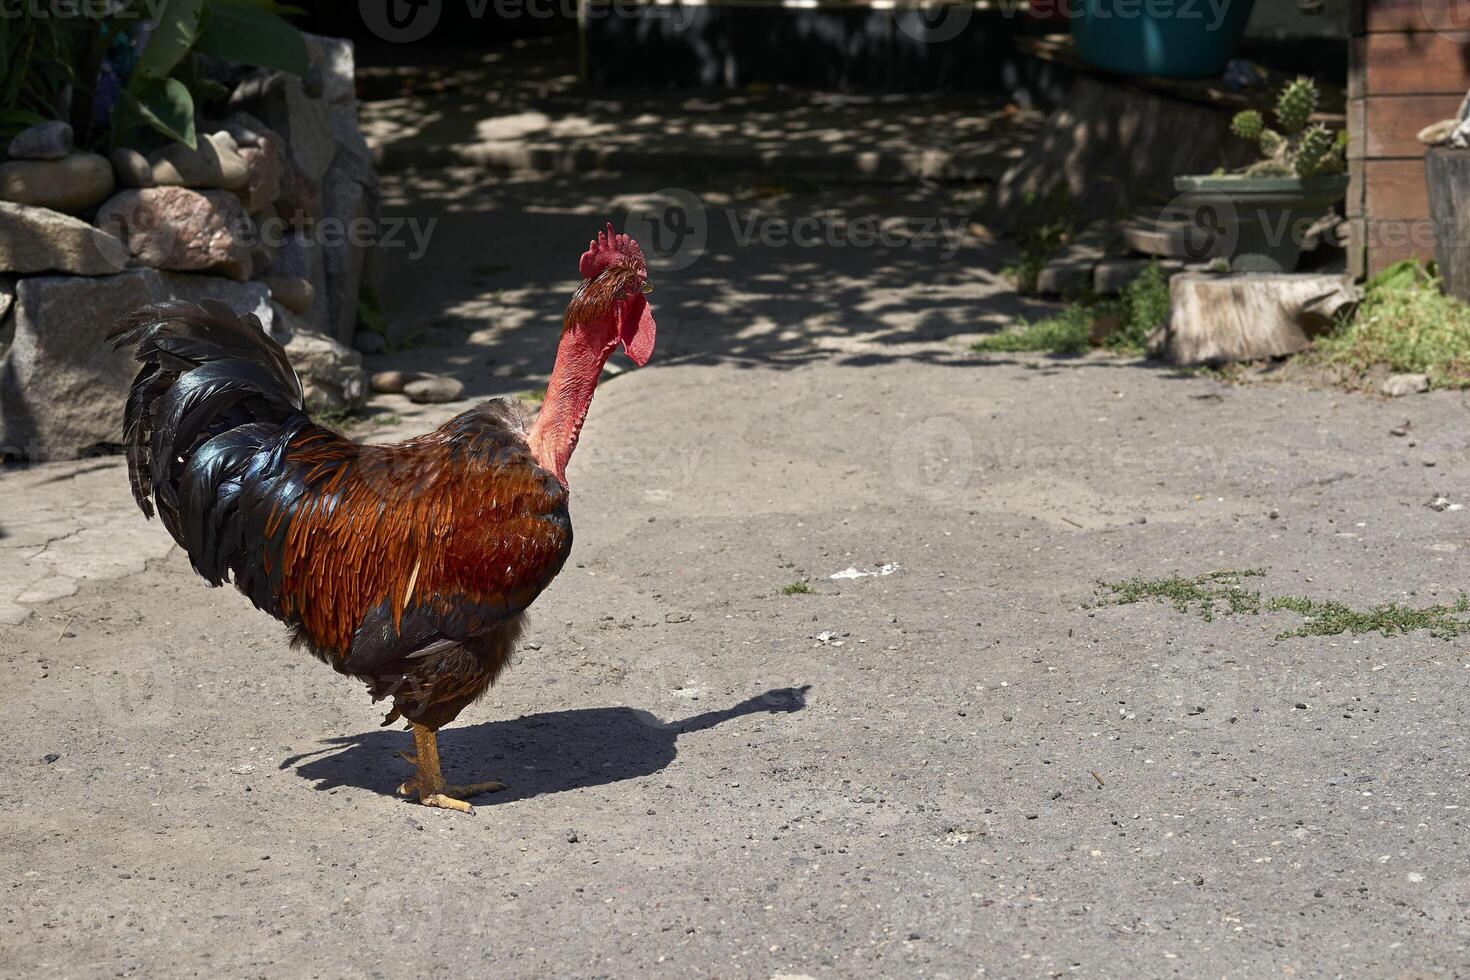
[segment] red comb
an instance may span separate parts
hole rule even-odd
[[[589,243],[589,248],[580,259],[579,268],[581,276],[585,279],[595,278],[609,265],[614,263],[643,266],[644,260],[640,247],[631,237],[625,234],[616,234],[609,221],[605,232],[599,232],[597,239]]]

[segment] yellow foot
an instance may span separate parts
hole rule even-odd
[[[487,781],[479,783],[462,785],[444,785],[440,787],[436,795],[446,794],[451,796],[469,798],[479,795],[507,790],[506,784],[495,781]],[[417,777],[412,777],[398,787],[398,792],[403,795],[412,795],[419,791]]]
[[[415,724],[413,728],[417,752],[413,755],[399,753],[402,757],[416,766],[417,773],[399,786],[398,793],[405,795],[418,794],[421,805],[457,810],[461,812],[473,812],[473,808],[464,800],[481,794],[506,790],[505,784],[493,781],[464,785],[445,785],[440,770],[435,732]]]
[[[474,810],[470,803],[439,793],[421,797],[420,804],[427,806],[449,809],[472,814]]]

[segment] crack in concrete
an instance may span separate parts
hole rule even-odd
[[[28,562],[34,561],[40,558],[54,544],[76,536],[86,529],[86,527],[79,527],[63,534],[50,537],[44,542],[38,551],[31,555],[25,556],[24,560]]]

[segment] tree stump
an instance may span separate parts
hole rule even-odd
[[[1297,353],[1309,346],[1312,338],[1331,329],[1335,315],[1361,298],[1351,276],[1344,274],[1293,274],[1249,273],[1226,275],[1183,273],[1175,276],[1170,283],[1171,312],[1164,344],[1164,357],[1173,363],[1185,365],[1272,358]]]
[[[1436,259],[1447,293],[1470,303],[1470,150],[1436,146],[1426,153],[1426,167],[1429,202],[1436,240]]]

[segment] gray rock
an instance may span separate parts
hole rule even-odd
[[[1095,293],[1102,296],[1109,296],[1119,294],[1150,265],[1150,259],[1109,258],[1101,261],[1095,266],[1092,287]]]
[[[60,160],[14,160],[0,165],[0,199],[67,212],[84,211],[106,200],[115,187],[114,169],[106,158],[90,153],[73,153]]]
[[[242,283],[222,277],[187,273],[162,272],[160,276],[163,296],[196,303],[207,298],[223,302],[239,314],[254,314],[267,334],[279,338],[271,292],[264,283],[256,281]]]
[[[248,145],[241,144],[238,153],[247,166],[247,179],[239,192],[248,214],[257,215],[271,207],[281,194],[282,182],[286,170],[287,152],[283,137],[249,114],[240,112],[231,117],[230,129],[232,133],[239,131],[248,132],[252,142]]]
[[[149,171],[147,182],[131,186],[179,186],[203,189],[237,189],[245,187],[249,178],[249,168],[229,132],[200,135],[195,150],[182,143],[171,143],[147,156]],[[136,162],[130,159],[127,169],[118,168],[118,177],[125,181],[137,178]]]
[[[266,277],[293,278],[310,280],[312,275],[313,253],[317,247],[315,241],[307,234],[295,231],[287,231],[275,244],[277,249],[276,257],[270,266],[261,271],[261,275]]]
[[[464,396],[464,384],[453,378],[436,374],[418,378],[405,384],[403,392],[411,401],[421,404],[437,404],[455,401]]]
[[[272,296],[279,304],[294,314],[308,316],[314,303],[314,287],[308,280],[295,278],[286,278],[271,276],[263,276],[258,280],[268,286]]]
[[[386,338],[379,332],[368,330],[361,330],[356,333],[353,343],[354,348],[366,355],[372,355],[380,353],[386,349]]]
[[[300,328],[286,346],[286,351],[301,380],[308,410],[312,412],[339,411],[359,407],[365,402],[367,390],[361,354],[325,335]]]
[[[247,121],[254,118],[248,114],[243,112],[236,114],[224,123],[223,129],[231,135],[240,149],[258,146],[260,139],[259,131]]]
[[[1392,375],[1381,384],[1380,389],[1383,394],[1392,397],[1400,397],[1429,391],[1429,377],[1425,374],[1404,373]]]
[[[320,67],[322,82],[321,97],[329,104],[338,104],[355,100],[355,55],[353,42],[347,39],[303,33],[312,65]]]
[[[269,240],[260,236],[257,229],[252,229],[256,232],[249,242],[253,277],[260,278],[260,271],[270,267],[276,261],[278,254],[278,248]]]
[[[175,271],[216,271],[239,281],[249,280],[252,270],[251,243],[254,228],[235,194],[222,190],[198,191],[181,187],[153,187],[126,191],[109,200],[98,212],[96,225],[121,239],[138,264]]]
[[[329,127],[338,152],[330,169],[343,171],[354,180],[370,189],[375,189],[377,185],[374,156],[360,129],[356,101],[343,105],[333,106],[328,113]]]
[[[0,448],[36,460],[77,458],[99,446],[121,443],[121,418],[128,389],[138,369],[129,352],[112,352],[103,337],[114,321],[144,305],[174,298],[194,302],[207,298],[220,300],[238,312],[255,314],[265,330],[280,339],[280,324],[263,283],[240,283],[212,276],[163,273],[144,268],[100,277],[38,276],[18,280],[15,291],[14,341],[0,362]]]
[[[376,233],[377,195],[335,165],[324,180],[322,216],[318,224],[318,239],[325,277],[326,331],[346,343],[356,334],[358,304],[367,253],[375,245],[361,236],[364,229],[371,239]]]
[[[61,160],[72,152],[74,141],[72,127],[66,122],[54,120],[35,124],[17,134],[8,145],[8,156],[15,160]]]
[[[287,154],[275,206],[277,212],[291,228],[306,231],[313,229],[321,211],[321,184],[304,173],[294,160]]]
[[[325,332],[326,321],[325,302],[318,302],[325,289],[325,280],[320,249],[315,240],[303,232],[286,230],[286,234],[279,240],[275,260],[257,276],[269,284],[279,303],[291,311],[304,317],[312,329]],[[267,228],[281,228],[279,224],[267,222]]]
[[[104,444],[116,444],[122,441],[122,411],[136,367],[128,351],[113,351],[103,338],[111,323],[141,306],[164,297],[158,274],[149,269],[99,277],[39,276],[19,280],[16,291],[14,340],[0,365],[0,447],[32,460],[75,459]]]
[[[310,180],[320,182],[336,154],[336,146],[331,134],[325,102],[307,95],[301,78],[284,72],[259,72],[250,76],[237,87],[231,98],[232,108],[249,112],[285,139],[289,157]]]
[[[1037,292],[1046,295],[1063,295],[1083,292],[1092,286],[1097,259],[1093,258],[1072,259],[1068,258],[1061,258],[1048,263],[1039,273],[1037,279]]]
[[[130,257],[123,241],[76,218],[51,210],[0,201],[0,272],[28,273],[61,272],[87,276],[113,274],[127,267]]]
[[[130,148],[118,148],[112,151],[110,158],[119,185],[126,187],[153,187],[152,168],[148,160],[142,153]]]
[[[372,391],[382,394],[402,394],[409,383],[433,377],[424,373],[395,370],[376,372],[371,378]]]

